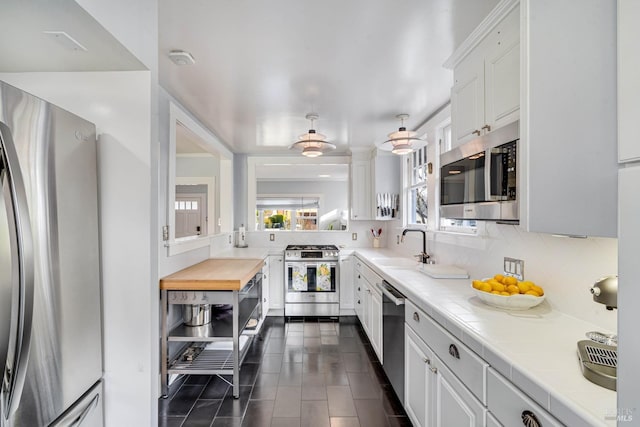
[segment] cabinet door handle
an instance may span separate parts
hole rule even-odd
[[[522,412],[521,417],[523,425],[527,427],[541,427],[541,425],[534,413],[528,410],[526,410]]]
[[[430,371],[435,374],[437,374],[437,368],[433,367],[430,367]]]
[[[358,279],[362,278],[361,277],[360,273],[358,276]]]
[[[371,290],[369,289],[367,289],[367,291],[370,295],[371,294]]]
[[[491,131],[491,127],[490,125],[486,125],[481,128],[483,130],[487,130],[487,132],[490,132]]]
[[[356,289],[359,291],[361,291],[361,288],[359,287]]]
[[[426,358],[423,358],[423,362],[427,364],[428,365],[430,365],[431,361],[430,363],[430,359]]]
[[[267,299],[265,298],[263,298],[263,302],[267,302]]]
[[[417,322],[421,321],[420,320],[419,314],[416,312],[414,312],[413,315],[413,320]]]
[[[357,304],[361,304],[360,299],[359,301],[358,299]]]
[[[481,135],[481,131],[479,130],[475,130],[471,133],[476,135],[479,136]]]
[[[449,354],[453,357],[457,359],[461,359],[460,358],[459,352],[455,344],[450,344],[449,349]]]

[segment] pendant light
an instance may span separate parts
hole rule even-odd
[[[427,142],[423,139],[416,137],[417,133],[413,131],[408,131],[404,125],[404,121],[409,118],[409,114],[399,114],[395,117],[401,121],[401,125],[397,131],[388,134],[389,139],[380,145],[379,148],[400,155],[411,153],[416,149],[424,146]]]
[[[305,118],[311,121],[311,127],[307,133],[299,136],[297,141],[288,148],[293,149],[301,149],[304,156],[309,157],[317,157],[322,155],[326,151],[336,149],[335,145],[326,141],[326,136],[316,132],[314,128],[314,121],[318,119],[318,114],[314,113],[308,113]]]

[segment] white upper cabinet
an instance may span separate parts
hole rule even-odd
[[[351,175],[351,219],[356,220],[392,219],[391,214],[383,216],[378,208],[379,203],[385,206],[391,206],[392,202],[399,199],[401,188],[400,156],[388,153],[381,153],[376,150],[372,151],[356,151],[352,154]],[[396,208],[394,218],[398,218],[399,212]],[[398,195],[397,199],[392,199],[390,195]],[[389,195],[378,197],[379,194]]]
[[[637,122],[640,115],[640,50],[638,46],[639,33],[638,26],[640,19],[640,2],[636,0],[618,0],[618,130],[619,162],[640,161],[640,134],[637,128]]]
[[[369,220],[373,218],[372,199],[372,182],[371,163],[370,159],[357,159],[353,158],[351,166],[351,219],[356,220]]]
[[[522,64],[523,68],[519,173],[521,185],[520,200],[520,224],[528,231],[567,235],[617,237],[617,174],[618,166],[617,143],[616,79],[616,2],[597,0],[522,0]]]
[[[502,2],[463,44],[444,65],[454,69],[454,84],[451,95],[453,145],[457,145],[519,119],[520,95],[520,78],[519,9],[517,1]]]

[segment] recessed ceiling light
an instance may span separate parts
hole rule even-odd
[[[328,174],[319,174],[318,177],[321,178],[329,178],[332,176]]]
[[[195,60],[193,56],[188,52],[181,50],[172,50],[168,55],[172,62],[179,66],[186,65],[191,65],[195,64]]]

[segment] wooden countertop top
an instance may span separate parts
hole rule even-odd
[[[209,259],[184,269],[160,279],[160,289],[167,290],[241,290],[262,268],[264,263],[264,259]]]

